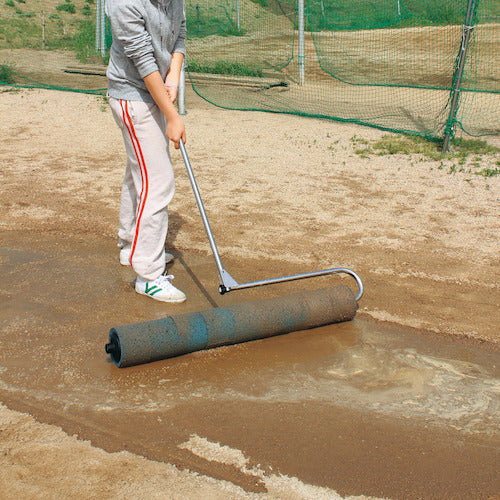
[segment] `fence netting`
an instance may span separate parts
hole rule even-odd
[[[373,126],[392,131],[416,134],[434,139],[442,138],[448,127],[477,136],[500,133],[500,1],[493,0],[305,0],[302,5],[293,0],[186,0],[187,34],[186,81],[201,97],[218,106],[231,109],[272,111],[328,118]],[[71,89],[84,92],[105,93],[105,66],[111,38],[108,25],[103,18],[101,0],[13,0],[7,0],[0,14],[0,81],[21,86]],[[457,97],[455,110],[452,105],[453,96]],[[459,61],[463,55],[463,72]]]

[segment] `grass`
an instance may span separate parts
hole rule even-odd
[[[492,168],[494,169],[489,168],[485,168],[475,172],[476,175],[480,175],[484,177],[495,177],[500,175],[500,170],[497,168]]]
[[[380,155],[389,154],[420,154],[429,159],[436,160],[444,158],[445,156],[438,148],[437,144],[417,136],[400,136],[384,135],[381,139],[373,143],[372,147],[375,152]]]
[[[466,172],[485,177],[494,177],[500,175],[500,160],[496,160],[497,167],[491,167],[481,168],[485,157],[490,157],[500,154],[500,148],[490,145],[484,141],[476,139],[458,139],[451,142],[450,152],[444,153],[440,149],[440,144],[429,141],[421,137],[413,136],[392,135],[386,134],[380,140],[371,141],[355,136],[351,138],[355,153],[362,158],[367,158],[371,155],[383,156],[388,155],[420,155],[422,159],[440,162],[437,170],[443,170],[449,161],[449,173]]]
[[[405,0],[400,2],[398,12],[398,2],[394,0],[327,0],[310,0],[307,5],[306,22],[311,31],[332,30],[350,30],[373,29],[389,27],[409,27],[459,25],[463,24],[466,12],[467,2],[462,2],[447,0]],[[498,0],[482,0],[479,4],[477,22],[488,22],[500,16],[500,9]],[[280,2],[276,0],[251,0],[262,8],[278,14],[282,11],[295,12],[295,4],[289,0]]]
[[[74,4],[70,3],[64,3],[57,5],[56,10],[60,11],[64,11],[69,13],[71,14],[75,14],[76,10],[76,8]]]
[[[45,48],[49,49],[60,48],[75,48],[74,37],[78,35],[81,30],[80,21],[95,19],[95,7],[90,9],[89,5],[94,1],[78,0],[6,0],[2,3],[13,7],[4,7],[0,15],[0,49],[35,48],[42,48],[43,43],[42,36],[42,27],[44,27],[45,41]],[[22,12],[19,6],[24,10],[26,5],[28,12]]]
[[[0,82],[8,84],[12,84],[15,83],[15,74],[13,66],[12,66],[8,64],[0,64]]]
[[[465,13],[461,4],[437,0],[429,0],[425,2],[413,2],[409,0],[401,4],[398,12],[396,0],[378,0],[376,9],[372,0],[359,0],[354,3],[349,0],[317,0],[309,3],[308,16],[309,27],[314,31],[327,30],[347,30],[378,29],[388,27],[399,27],[459,24],[463,22]]]
[[[243,76],[262,77],[263,73],[261,69],[252,67],[245,64],[234,62],[222,61],[222,60],[211,63],[206,63],[188,60],[188,69],[190,72],[216,74],[224,75]]]
[[[98,96],[97,98],[100,104],[100,111],[102,112],[106,112],[109,108],[109,101],[106,95],[102,95],[104,96]]]
[[[463,139],[459,139],[452,142],[453,150],[457,151],[463,154],[476,154],[480,155],[487,154],[496,154],[500,152],[500,148],[495,147],[488,144],[484,141],[476,139],[467,140]]]
[[[100,57],[95,48],[95,31],[96,29],[94,20],[89,19],[89,20],[80,21],[77,32],[71,40],[71,47],[76,53],[77,57],[81,62],[85,62],[96,57]]]
[[[0,48],[6,47],[11,48],[19,48],[23,47],[30,48],[37,48],[41,47],[40,28],[33,19],[20,17],[16,17],[8,19],[0,19],[0,41],[4,41],[0,44]]]
[[[223,5],[215,7],[204,5],[202,7],[198,4],[189,3],[186,7],[186,21],[188,28],[187,35],[188,39],[201,38],[216,34],[220,36],[244,36],[245,30],[237,28],[232,16]]]

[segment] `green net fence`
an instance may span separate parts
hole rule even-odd
[[[500,133],[500,2],[496,0],[302,0],[204,0],[186,0],[187,34],[186,82],[204,99],[223,108],[290,113],[346,121],[438,139],[459,129],[474,136]],[[100,0],[4,0],[0,17],[0,82],[29,87],[59,88],[94,93],[104,93],[106,85],[105,66],[111,36],[103,15]]]

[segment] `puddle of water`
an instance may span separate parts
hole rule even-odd
[[[24,350],[22,358],[3,360],[0,378],[2,388],[11,392],[24,391],[28,397],[61,403],[66,407],[89,407],[97,411],[130,411],[147,412],[170,409],[192,400],[215,401],[220,400],[265,401],[270,403],[314,401],[353,408],[361,408],[380,413],[420,419],[469,432],[497,433],[500,426],[500,380],[498,376],[497,355],[476,349],[476,361],[460,359],[460,349],[457,345],[403,331],[389,331],[376,324],[357,319],[352,322],[255,342],[200,352],[174,359],[122,370],[115,368],[101,353],[96,356],[94,343],[82,340],[76,345],[59,345],[57,351],[46,344],[38,347],[36,353]],[[473,349],[467,351],[470,359]]]
[[[122,370],[116,369],[102,351],[111,321],[109,311],[116,317],[139,316],[134,312],[140,305],[132,291],[125,295],[122,304],[113,304],[113,289],[98,287],[88,276],[95,275],[112,283],[117,279],[106,269],[95,270],[98,259],[82,260],[81,254],[57,244],[57,251],[10,248],[2,248],[0,257],[6,280],[12,279],[11,300],[0,308],[3,333],[0,337],[0,387],[9,392],[24,392],[28,397],[43,401],[54,401],[67,407],[90,407],[98,411],[136,411],[147,412],[169,409],[190,400],[239,400],[277,402],[317,401],[411,418],[416,417],[469,432],[494,433],[500,426],[500,406],[499,355],[464,343],[457,343],[432,335],[416,334],[410,330],[356,318],[351,322],[193,354],[174,359]],[[78,282],[78,288],[65,292],[76,279],[74,275],[87,275]],[[38,290],[37,296],[26,294],[26,290]],[[26,267],[37,271],[26,275]]]
[[[267,382],[260,387],[260,393],[230,390],[226,396],[233,398],[286,402],[317,401],[343,405],[353,408],[363,408],[383,414],[399,415],[408,418],[418,418],[449,426],[468,432],[497,433],[500,426],[500,382],[494,354],[489,364],[476,363],[448,357],[441,347],[436,354],[429,354],[427,349],[412,345],[415,341],[408,333],[383,331],[379,326],[357,320],[356,327],[362,330],[357,343],[341,351],[326,355],[320,360],[297,362],[292,369],[270,371],[263,379]],[[437,341],[429,339],[435,347]],[[418,338],[420,344],[427,343]],[[410,345],[400,346],[406,341]]]

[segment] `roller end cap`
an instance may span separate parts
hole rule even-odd
[[[110,331],[109,343],[105,344],[105,352],[110,355],[115,364],[119,363],[121,358],[121,350],[120,341],[118,336],[114,330]]]

